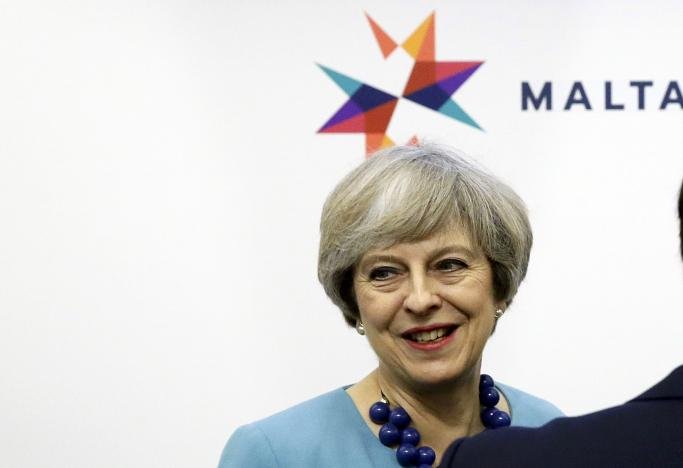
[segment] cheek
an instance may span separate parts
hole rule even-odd
[[[379,293],[375,291],[371,292],[367,291],[356,294],[356,298],[361,318],[365,324],[370,325],[375,328],[387,328],[394,316],[396,312],[400,307],[400,300],[393,294]]]
[[[493,330],[495,320],[494,315],[496,307],[495,302],[492,296],[482,295],[478,299],[475,309],[477,314],[472,317],[472,322],[474,322],[478,334],[482,340],[487,340]]]
[[[493,313],[487,313],[480,316],[477,321],[477,327],[478,333],[483,337],[486,341],[493,331],[494,321]]]
[[[460,310],[474,319],[479,319],[488,314],[492,316],[495,309],[495,302],[492,294],[490,288],[481,287],[478,283],[473,284],[469,283],[445,288],[442,292],[442,297],[455,306]]]

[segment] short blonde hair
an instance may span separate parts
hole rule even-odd
[[[532,233],[524,204],[512,189],[464,156],[441,146],[428,144],[416,146],[399,146],[377,152],[346,176],[329,195],[323,207],[320,226],[321,231],[318,267],[318,277],[328,296],[341,310],[347,323],[354,327],[359,315],[353,291],[353,275],[355,264],[371,249],[388,247],[397,243],[416,241],[456,225],[463,226],[488,259],[493,270],[493,286],[496,300],[503,300],[509,305],[526,273],[532,242]]]

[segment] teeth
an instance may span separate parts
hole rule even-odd
[[[442,337],[446,334],[447,328],[440,328],[433,330],[424,332],[414,333],[410,335],[411,339],[418,342],[425,342],[434,341]]]

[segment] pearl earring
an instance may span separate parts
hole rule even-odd
[[[501,309],[497,309],[494,313],[494,318],[497,320],[503,316],[504,312],[505,311]]]
[[[357,327],[355,327],[359,335],[365,335],[365,329],[363,324],[362,321],[358,320],[357,319],[356,326]]]

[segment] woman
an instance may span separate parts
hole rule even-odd
[[[562,414],[552,404],[479,375],[483,349],[497,322],[511,302],[527,270],[532,237],[524,205],[510,188],[466,159],[443,148],[425,145],[396,147],[377,153],[344,178],[331,194],[323,207],[318,273],[326,293],[341,310],[347,323],[367,338],[379,361],[377,369],[354,385],[334,391],[237,430],[227,442],[219,467],[360,467],[435,466],[449,443],[458,438],[505,425],[539,426]]]

